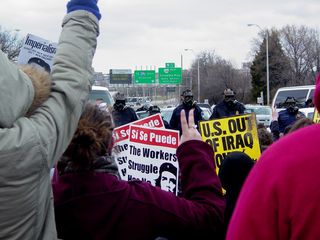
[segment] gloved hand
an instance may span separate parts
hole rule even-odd
[[[67,7],[67,13],[78,10],[85,10],[90,12],[94,14],[98,19],[99,20],[101,19],[101,15],[98,8],[97,3],[98,0],[72,0],[68,2]]]

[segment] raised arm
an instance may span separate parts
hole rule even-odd
[[[36,92],[29,77],[11,63],[10,64],[0,55],[1,74],[7,64],[8,75],[0,76],[0,84],[5,83],[2,87],[0,99],[2,104],[17,108],[10,115],[3,115],[0,109],[0,118],[6,120],[9,127],[2,127],[0,133],[0,186],[0,219],[1,239],[57,239],[56,235],[51,186],[49,173],[54,163],[64,152],[74,133],[85,102],[89,93],[92,76],[91,64],[96,45],[96,40],[98,33],[98,19],[90,9],[79,10],[75,9],[67,14],[63,21],[63,27],[52,71],[52,90],[48,99],[29,116],[24,117],[30,107]],[[96,6],[96,1],[92,0],[70,1],[82,5],[90,3]],[[5,99],[5,96],[14,92],[13,97]],[[22,82],[21,86],[16,83]],[[14,102],[9,102],[10,98]],[[26,103],[21,100],[25,99]]]
[[[52,91],[48,100],[35,113],[31,118],[33,124],[38,131],[41,140],[41,144],[47,148],[48,160],[49,167],[52,167],[55,160],[57,160],[65,150],[73,135],[89,92],[92,78],[92,69],[91,65],[97,42],[96,39],[99,32],[98,24],[99,12],[95,0],[89,0],[85,1],[70,1],[68,4],[68,13],[63,21],[63,26],[53,66],[52,75]]]

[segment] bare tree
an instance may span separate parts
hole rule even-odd
[[[0,48],[3,52],[7,54],[8,58],[13,61],[16,61],[23,43],[22,39],[19,38],[17,32],[13,32],[15,33],[11,32],[13,31],[3,30],[0,25]]]
[[[234,68],[232,64],[228,61],[214,54],[214,52],[205,51],[201,52],[193,62],[191,68],[192,84],[192,88],[195,95],[197,98],[197,64],[199,59],[200,75],[201,101],[208,98],[210,103],[215,103],[219,102],[222,98],[223,90],[226,88],[230,88],[234,89],[237,93],[237,97],[240,101],[244,101],[247,96],[246,92],[250,89],[250,78],[248,81],[248,74],[241,70]]]
[[[288,57],[289,57],[292,70],[291,76],[293,85],[314,84],[315,79],[316,71],[319,71],[320,46],[319,37],[319,31],[303,26],[298,27],[294,25],[287,25],[281,29],[281,42],[285,52]]]
[[[320,70],[320,35],[318,30],[312,29],[311,29],[309,35],[310,33],[310,38],[311,42],[310,46],[307,50],[308,61],[307,59],[308,68],[310,71],[310,76],[311,83],[314,83],[314,79],[316,79],[316,76],[317,74]]]

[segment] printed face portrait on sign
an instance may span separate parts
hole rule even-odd
[[[50,41],[31,34],[27,34],[26,38],[25,38],[18,57],[17,62],[20,65],[30,64],[33,65],[38,68],[41,68],[49,73],[51,72],[53,61],[56,51],[57,47],[57,43],[52,42]]]
[[[49,64],[48,64],[43,60],[39,58],[35,57],[33,57],[28,60],[28,64],[35,66],[37,68],[47,71],[49,73],[51,72],[51,68],[50,68]]]
[[[128,147],[127,164],[127,181],[138,180],[147,182],[154,186],[158,186],[165,191],[169,191],[177,195],[177,191],[179,182],[176,180],[178,179],[179,165],[176,154],[176,150],[179,144],[179,131],[131,125],[130,128],[130,134]]]
[[[160,167],[159,173],[159,177],[156,179],[155,184],[157,186],[161,188],[162,190],[174,193],[176,193],[177,173],[177,168],[170,163],[163,163]]]

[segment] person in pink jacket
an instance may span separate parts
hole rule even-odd
[[[233,240],[240,239],[248,240],[253,239],[265,240],[276,239],[286,240],[287,239],[296,240],[300,239],[309,240],[320,239],[320,229],[318,224],[320,223],[320,193],[319,189],[320,183],[320,156],[319,152],[320,134],[320,124],[314,124],[295,131],[283,137],[267,149],[263,154],[250,173],[242,189],[227,232],[227,239]],[[314,98],[317,109],[320,112],[320,76],[318,76]]]
[[[177,197],[173,193],[164,191],[145,182],[139,181],[121,181],[118,176],[117,166],[111,154],[113,125],[110,113],[101,110],[96,106],[88,104],[85,108],[74,136],[68,148],[58,163],[52,181],[56,222],[58,237],[66,240],[71,239],[137,239],[141,240],[162,237],[169,239],[214,239],[221,231],[225,206],[225,201],[222,194],[222,188],[215,171],[213,150],[209,145],[203,142],[200,135],[194,126],[193,109],[189,114],[189,123],[187,123],[184,109],[181,113],[182,134],[177,153],[181,174],[181,196]]]

